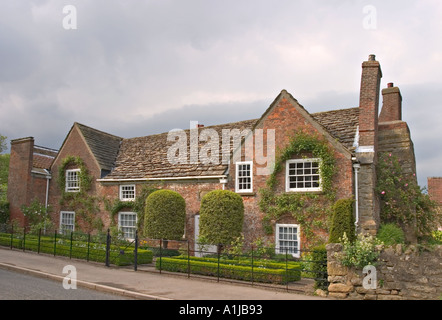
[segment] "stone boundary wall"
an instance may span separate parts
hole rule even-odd
[[[430,250],[423,250],[420,253],[417,247],[412,245],[406,246],[400,244],[386,248],[382,250],[377,262],[376,267],[377,284],[375,289],[366,289],[363,285],[363,281],[367,274],[363,274],[362,270],[358,270],[342,266],[335,256],[335,254],[342,251],[342,244],[327,244],[327,257],[328,261],[327,266],[329,285],[328,289],[330,298],[360,300],[437,300],[442,299],[442,246],[440,245]]]

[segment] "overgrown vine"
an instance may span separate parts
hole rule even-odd
[[[260,201],[259,205],[262,212],[264,212],[263,222],[264,232],[268,235],[273,234],[273,224],[277,222],[287,215],[292,216],[301,226],[303,235],[308,239],[311,244],[316,244],[320,243],[319,234],[326,233],[330,208],[335,199],[335,189],[334,191],[332,180],[336,170],[335,159],[325,139],[316,134],[311,134],[302,129],[295,132],[288,144],[287,147],[279,151],[275,161],[274,169],[266,183],[266,187],[260,189]],[[304,158],[320,158],[320,172],[322,192],[298,192],[294,193],[290,192],[277,192],[276,188],[277,182],[277,176],[281,171],[287,160],[291,159],[295,154]]]
[[[79,216],[84,223],[85,231],[91,231],[95,229],[101,231],[103,224],[101,218],[97,217],[97,213],[100,211],[99,204],[99,197],[89,195],[88,191],[90,191],[93,179],[88,169],[83,160],[79,157],[72,156],[68,156],[63,159],[58,173],[58,183],[61,193],[60,205],[70,208],[75,209],[75,214]],[[79,183],[80,189],[76,192],[66,192],[66,170],[70,167],[74,167],[81,170],[78,173]]]

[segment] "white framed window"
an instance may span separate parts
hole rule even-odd
[[[123,232],[123,235],[125,239],[135,239],[135,234],[137,226],[137,214],[134,212],[119,212],[118,217],[118,224],[119,230]]]
[[[320,159],[314,158],[310,159],[297,159],[287,160],[286,165],[286,191],[322,191],[320,171]]]
[[[135,200],[135,185],[121,185],[119,186],[119,190],[120,200],[123,201],[131,201]]]
[[[300,257],[300,234],[299,225],[295,224],[276,224],[276,254],[290,254],[295,257]]]
[[[67,211],[61,211],[60,214],[60,233],[65,233],[70,232],[75,230],[75,212]]]
[[[65,175],[66,179],[65,184],[65,191],[68,192],[76,192],[80,191],[80,184],[79,177],[80,169],[67,169]]]
[[[236,177],[235,188],[236,192],[240,193],[243,192],[253,192],[253,162],[251,161],[247,161],[245,162],[237,162],[236,165]]]

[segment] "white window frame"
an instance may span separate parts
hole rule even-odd
[[[80,190],[80,181],[79,172],[82,170],[78,169],[67,169],[65,173],[65,191],[68,192],[79,192]],[[69,175],[69,173],[73,173],[74,171],[76,174],[77,180],[70,180],[68,179]],[[75,187],[70,186],[70,183],[76,181],[77,186]]]
[[[68,231],[75,231],[75,212],[73,211],[60,211],[60,216],[59,227],[60,233],[62,233]],[[72,218],[69,217],[69,219],[72,219],[72,225],[71,223],[67,224],[68,223],[63,223],[64,218],[63,216],[66,215],[72,215]],[[68,226],[68,228],[65,227]]]
[[[237,162],[235,163],[236,171],[235,175],[236,179],[235,184],[235,191],[238,193],[249,193],[253,192],[253,162],[251,161],[243,161],[241,162]],[[241,165],[250,165],[250,188],[246,189],[240,189],[239,169],[240,164]]]
[[[134,201],[136,197],[136,188],[135,184],[128,185],[124,185],[124,184],[119,186],[119,196],[121,201]],[[133,187],[133,196],[134,197],[130,198],[124,196],[125,191],[129,191],[127,190],[122,190],[126,187]]]
[[[132,240],[135,238],[135,232],[137,229],[137,221],[138,223],[137,213],[135,212],[131,212],[127,211],[123,212],[123,211],[118,213],[118,228],[122,233],[123,231],[124,237],[125,239]],[[123,220],[122,219],[122,215],[128,215],[135,216],[135,224],[134,226],[122,225]],[[122,228],[130,229],[128,228],[133,229],[133,237],[127,237],[127,231],[126,231]]]
[[[320,169],[321,165],[321,159],[317,158],[306,158],[304,159],[291,159],[286,161],[286,192],[303,192],[322,191],[322,182]],[[316,162],[319,164],[318,169],[318,173],[316,174],[296,174],[295,176],[311,177],[314,176],[318,175],[319,177],[319,187],[314,187],[294,188],[290,188],[290,177],[294,176],[290,174],[290,164],[295,163],[309,163],[307,162],[312,162],[310,163]],[[305,171],[305,168],[301,169]],[[313,183],[313,180],[310,181]]]
[[[300,224],[276,224],[275,229],[276,227],[275,234],[275,254],[286,254],[286,248],[288,248],[287,253],[290,254],[294,257],[299,258],[300,256],[301,243],[300,238]],[[291,235],[287,232],[287,239],[280,239],[280,228],[296,228],[296,238],[293,238],[293,232]],[[284,241],[288,242],[297,243],[297,246],[293,245],[286,244],[281,246],[280,241]]]

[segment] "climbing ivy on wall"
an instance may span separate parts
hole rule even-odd
[[[335,189],[334,191],[332,180],[336,170],[335,159],[325,139],[316,134],[308,133],[302,129],[295,132],[291,138],[286,148],[279,151],[275,161],[274,170],[266,182],[266,186],[260,189],[260,200],[259,205],[262,212],[264,212],[263,223],[264,232],[268,235],[273,234],[273,224],[287,216],[291,216],[300,224],[303,235],[308,239],[311,244],[316,244],[320,242],[319,233],[327,233],[328,225],[327,217],[329,217],[330,208],[335,199]],[[287,192],[283,191],[278,193],[276,189],[277,183],[277,176],[283,168],[287,160],[291,159],[295,154],[304,158],[320,158],[320,171],[322,192]]]
[[[95,229],[101,231],[103,227],[103,223],[100,217],[96,215],[100,210],[99,207],[99,197],[89,195],[88,191],[91,189],[93,178],[83,160],[79,157],[72,156],[68,156],[63,159],[58,171],[58,183],[61,193],[60,205],[74,210],[76,215],[81,219],[83,223],[84,231],[89,232]],[[80,169],[78,174],[80,187],[78,192],[66,192],[66,170],[71,167]]]

